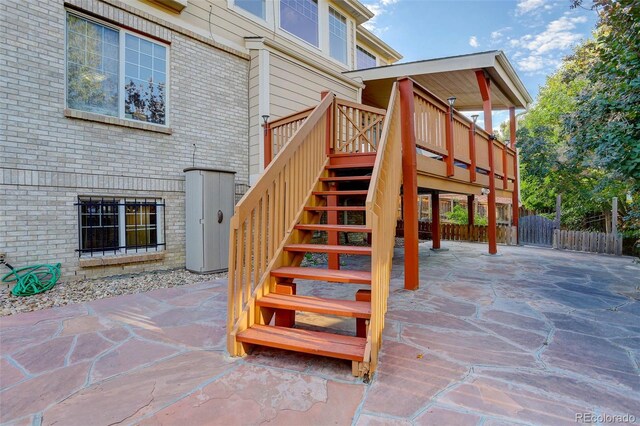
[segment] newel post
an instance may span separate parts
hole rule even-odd
[[[335,105],[335,98],[326,112],[326,124],[325,143],[327,156],[333,152],[332,148],[333,146],[332,139],[334,135],[332,118]],[[337,253],[328,253],[328,267],[331,269],[340,269],[340,255]],[[327,211],[327,224],[332,225],[338,225],[338,211]],[[329,231],[327,235],[328,244],[333,245],[339,245],[339,236],[337,231]],[[332,207],[338,206],[338,195],[331,195],[327,197],[327,206]],[[323,91],[321,94],[321,100],[323,100],[329,95],[330,91]],[[335,183],[331,183],[328,188],[331,190],[336,190]]]
[[[272,160],[272,155],[273,157],[272,150],[273,146],[272,139],[272,135],[271,126],[269,122],[265,122],[263,125],[264,131],[264,168],[266,169]]]
[[[417,169],[416,146],[414,118],[414,94],[413,81],[407,77],[399,80],[401,116],[402,158],[403,190],[403,206],[404,236],[405,242],[404,247],[405,255],[404,259],[405,273],[405,289],[414,290],[419,289],[419,275],[418,222],[417,199]]]

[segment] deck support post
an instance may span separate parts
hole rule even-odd
[[[496,204],[495,170],[494,157],[494,143],[495,137],[493,132],[492,119],[492,112],[491,89],[490,79],[485,74],[484,70],[477,70],[476,75],[480,92],[483,100],[484,126],[485,130],[490,136],[488,147],[489,171],[488,217],[488,236],[489,254],[497,254],[497,227]]]
[[[432,216],[431,228],[432,234],[432,249],[436,250],[441,248],[440,225],[440,205],[439,192],[435,191],[431,194]]]
[[[447,124],[445,128],[445,139],[447,152],[446,163],[446,171],[447,177],[455,176],[454,161],[454,155],[455,157],[454,149],[453,134],[454,130],[453,115],[453,107],[448,105],[447,114],[448,118],[447,120]]]
[[[519,223],[519,181],[518,158],[518,153],[516,147],[516,140],[517,124],[515,112],[515,107],[509,107],[510,125],[510,142],[511,148],[515,151],[514,160],[514,183],[512,195],[512,224],[516,229],[516,244],[519,244],[519,233],[518,229]]]
[[[413,81],[407,78],[399,79],[401,115],[402,159],[403,187],[403,199],[404,243],[405,289],[414,290],[419,289],[419,264],[417,197],[417,170],[416,147],[414,119],[414,94]]]
[[[469,232],[471,231],[472,227],[475,223],[475,195],[469,195],[467,196],[468,218]]]

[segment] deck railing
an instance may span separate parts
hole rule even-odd
[[[332,153],[372,153],[376,151],[381,136],[386,110],[364,105],[341,99],[335,99],[332,109],[334,120],[332,141],[329,147]],[[264,143],[265,169],[275,155],[281,151],[312,112],[313,108],[308,109],[280,118],[266,124],[265,139]]]
[[[422,171],[464,182],[472,183],[482,186],[489,186],[489,177],[491,170],[495,175],[495,188],[512,191],[514,186],[516,163],[516,155],[515,151],[473,123],[470,119],[456,110],[451,111],[451,107],[445,102],[413,81],[414,95],[414,114],[416,145],[422,151],[420,157],[425,166]]]
[[[378,354],[382,341],[382,333],[388,298],[390,277],[395,239],[396,217],[394,213],[398,210],[400,189],[402,178],[401,117],[398,87],[398,83],[394,83],[387,113],[379,143],[374,169],[366,202],[366,226],[372,229],[371,288],[371,315],[367,338],[367,353],[365,357],[365,364],[369,359],[369,366],[365,365],[370,374],[375,371],[378,360]]]
[[[335,153],[365,153],[376,152],[381,135],[386,111],[382,109],[367,106],[340,99],[336,99],[334,116],[335,118],[335,124],[334,128],[335,134],[335,146],[332,147]]]
[[[287,149],[281,149],[258,181],[244,196],[235,207],[235,213],[231,221],[229,256],[228,344],[228,350],[231,355],[243,355],[242,346],[236,342],[235,336],[255,323],[258,314],[255,303],[257,297],[270,293],[270,270],[283,265],[283,249],[311,194],[328,161],[327,154],[327,135],[331,136],[330,127],[334,94],[328,94],[316,108],[312,110],[287,143]]]

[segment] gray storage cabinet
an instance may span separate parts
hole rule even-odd
[[[192,167],[184,170],[186,177],[185,199],[186,209],[186,268],[192,272],[205,273],[228,270],[228,249],[230,229],[230,220],[233,215],[235,202],[235,172],[213,169]]]

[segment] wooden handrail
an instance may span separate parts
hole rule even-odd
[[[243,347],[236,340],[236,335],[258,321],[264,323],[255,304],[258,297],[269,293],[273,290],[270,275],[271,270],[282,265],[285,257],[284,246],[292,238],[294,226],[299,220],[328,161],[325,151],[326,129],[335,96],[329,93],[311,112],[286,145],[276,156],[253,187],[245,194],[236,206],[230,229],[227,326],[228,334],[227,346],[230,355],[243,355]]]
[[[395,213],[398,209],[402,175],[399,171],[402,167],[402,159],[401,118],[398,83],[394,82],[381,137],[366,202],[366,226],[372,229],[372,245],[371,266],[372,270],[371,291],[371,315],[367,338],[367,354],[369,358],[365,358],[365,365],[368,361],[369,374],[375,371],[378,361],[378,355],[382,341],[382,331],[384,327],[384,317],[387,310],[387,303],[395,237],[396,217]]]
[[[291,114],[273,121],[266,123],[264,142],[264,162],[265,168],[269,165],[272,160],[274,153],[277,154],[289,141],[311,113],[315,107],[311,107]]]

